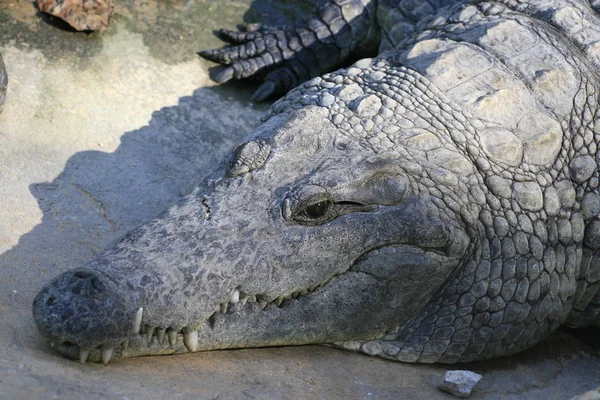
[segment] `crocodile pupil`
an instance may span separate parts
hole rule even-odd
[[[326,213],[329,207],[329,201],[321,201],[321,202],[313,204],[305,208],[305,215],[309,218],[313,219],[317,219],[323,217]]]

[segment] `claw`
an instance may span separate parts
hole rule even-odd
[[[229,67],[225,68],[216,74],[213,79],[214,80],[219,83],[223,83],[228,81],[233,78],[234,73],[234,69],[232,67]]]
[[[223,41],[232,44],[241,44],[254,39],[256,35],[252,32],[240,32],[231,30],[223,29],[219,29],[214,31],[215,36],[216,36]]]
[[[215,49],[211,50],[203,50],[198,52],[197,54],[201,56],[202,58],[215,62],[220,63],[221,59],[219,55],[220,55],[221,49]]]
[[[262,24],[258,23],[241,23],[243,24],[238,24],[237,27],[240,32],[255,32],[259,30],[262,26]]]
[[[253,100],[259,102],[263,101],[270,97],[277,90],[277,86],[275,82],[271,81],[266,81],[256,90],[252,97]]]

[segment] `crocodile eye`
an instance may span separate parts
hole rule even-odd
[[[331,204],[330,200],[325,200],[309,205],[304,209],[303,213],[306,218],[315,220],[324,217],[327,213]]]
[[[296,204],[293,211],[289,210],[289,218],[298,223],[308,225],[319,225],[327,222],[335,218],[337,215],[335,204],[332,200],[322,195],[318,195],[300,202]],[[286,213],[284,205],[284,214]]]

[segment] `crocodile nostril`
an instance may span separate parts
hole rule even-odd
[[[80,270],[72,273],[70,284],[69,284],[71,293],[80,296],[88,297],[89,296],[94,296],[105,291],[106,289],[106,285],[98,274],[84,270]]]
[[[56,299],[54,296],[52,296],[47,299],[46,304],[48,306],[52,306],[54,303]]]
[[[104,286],[101,282],[97,277],[94,277],[91,281],[91,283],[94,288],[99,291],[103,291],[104,290]]]

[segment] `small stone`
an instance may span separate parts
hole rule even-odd
[[[444,380],[440,386],[440,389],[458,397],[465,398],[469,396],[476,385],[482,377],[482,376],[473,372],[465,370],[456,370],[452,371],[447,371],[444,377]]]

